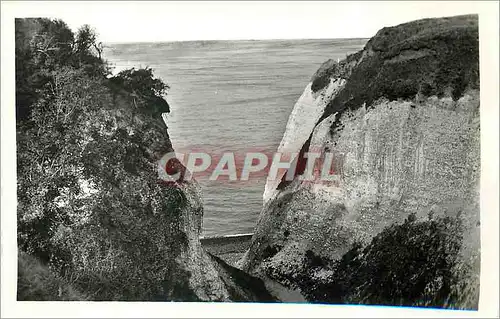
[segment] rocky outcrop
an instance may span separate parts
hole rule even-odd
[[[18,299],[25,300],[262,301],[303,301],[336,303],[395,304],[476,308],[478,299],[479,265],[479,89],[477,16],[462,16],[449,18],[423,20],[383,29],[367,43],[364,49],[340,62],[329,60],[316,73],[293,109],[278,151],[292,154],[291,159],[297,163],[294,180],[287,181],[285,171],[266,183],[264,194],[264,206],[249,249],[237,269],[204,250],[200,242],[203,212],[199,187],[195,181],[163,181],[158,174],[158,163],[164,154],[174,151],[160,114],[168,110],[166,102],[130,89],[122,81],[114,82],[73,67],[54,65],[53,81],[59,85],[43,103],[49,103],[44,112],[56,109],[56,122],[41,115],[32,135],[18,134],[18,168],[41,162],[25,175],[18,201],[18,241],[20,249],[38,258],[19,253]],[[333,153],[337,180],[307,182],[300,179],[305,173],[306,152]],[[35,161],[30,136],[35,136],[50,156]],[[185,169],[178,161],[166,169],[185,174]]]
[[[150,283],[158,286],[159,295],[153,298],[157,300],[188,301],[276,301],[274,297],[268,293],[263,281],[229,265],[222,260],[206,252],[200,241],[203,221],[203,209],[201,189],[195,180],[185,181],[180,179],[176,182],[165,182],[160,174],[155,177],[162,196],[157,199],[163,201],[161,210],[152,216],[140,218],[151,219],[147,231],[147,236],[154,241],[154,245],[162,254],[158,255],[154,253],[150,255],[159,257],[151,260],[157,270],[154,275],[159,281]],[[156,113],[146,122],[153,123],[155,128],[151,133],[151,143],[148,148],[151,152],[151,158],[155,163],[165,154],[173,151],[163,119]],[[174,160],[175,169],[185,172],[186,168],[178,161]],[[148,265],[145,270],[152,273],[153,269]],[[152,177],[147,174],[142,177],[146,179]]]
[[[85,300],[202,301],[272,301],[277,300],[268,293],[263,281],[229,265],[218,258],[207,253],[200,243],[203,214],[201,189],[195,180],[172,182],[165,182],[158,173],[156,165],[164,154],[173,151],[168,134],[161,117],[155,114],[130,112],[126,94],[122,91],[115,99],[115,108],[103,110],[99,120],[88,124],[88,131],[98,130],[102,136],[114,136],[121,133],[121,142],[131,145],[128,150],[134,150],[134,156],[122,156],[120,149],[95,155],[95,159],[100,160],[99,171],[88,177],[88,184],[94,187],[84,195],[88,203],[114,203],[108,206],[93,209],[88,216],[77,216],[73,226],[58,225],[53,236],[54,250],[67,253],[64,266],[65,279],[58,278],[56,260],[50,260],[50,270],[35,259],[20,251],[18,300],[83,300],[76,290],[85,292]],[[50,276],[41,281],[32,269],[41,269]],[[113,170],[117,168],[119,179],[115,180],[104,172]],[[60,209],[69,209],[59,197]],[[72,280],[76,289],[64,283],[68,280]],[[112,191],[118,186],[119,192]],[[186,170],[183,166],[176,169]]]
[[[414,229],[449,229],[450,218],[460,224],[460,238],[456,239],[459,249],[450,252],[446,244],[448,231],[427,232],[432,247],[440,247],[435,254],[449,255],[453,262],[436,266],[413,297],[400,296],[405,290],[389,281],[414,279],[390,276],[381,287],[371,286],[373,293],[367,293],[370,282],[344,284],[351,289],[349,298],[341,296],[333,301],[356,303],[394,303],[443,306],[477,308],[480,245],[479,238],[479,189],[480,155],[478,28],[477,16],[458,16],[448,18],[420,20],[380,30],[366,45],[364,49],[339,62],[328,60],[315,74],[292,111],[279,150],[296,154],[297,169],[294,181],[286,181],[284,171],[277,180],[267,182],[264,193],[264,205],[250,248],[241,262],[242,269],[265,278],[271,278],[289,287],[301,289],[310,301],[331,301],[324,292],[338,289],[342,261],[354,259],[366,263],[369,250],[385,239],[401,241],[404,245],[382,255],[387,262],[375,276],[385,276],[391,269],[392,258],[402,258],[400,252],[428,239],[417,237],[418,232],[405,231],[416,236],[400,238],[390,229]],[[334,169],[339,179],[335,182],[317,181],[313,183],[301,181],[299,176],[304,173],[304,154],[309,151],[334,152]],[[377,291],[384,291],[384,287],[393,287],[391,300],[377,297]],[[453,283],[444,283],[442,272],[453,273]],[[313,287],[324,286],[323,293],[310,294]],[[421,256],[430,260],[439,256]],[[414,269],[426,269],[423,263]],[[410,216],[415,219],[402,224]]]
[[[173,151],[165,129],[161,127],[161,122],[149,119],[159,130],[152,129],[148,132],[150,144],[131,167],[136,171],[121,177],[126,187],[121,190],[127,196],[127,189],[148,189],[147,194],[152,198],[144,198],[146,210],[133,207],[134,202],[123,199],[121,207],[108,209],[101,218],[100,224],[96,225],[91,216],[88,221],[79,220],[80,226],[58,226],[53,242],[65,241],[54,246],[68,253],[65,279],[58,276],[55,261],[50,262],[50,269],[22,251],[19,258],[18,300],[106,300],[183,301],[276,301],[268,292],[263,281],[229,265],[222,260],[207,253],[201,245],[200,238],[202,227],[203,210],[200,187],[194,180],[175,183],[166,183],[159,178],[154,167],[155,160],[160,158],[163,152]],[[115,125],[108,132],[124,129],[138,128],[137,121],[145,119],[131,116],[119,110],[103,112],[103,122],[113,121]],[[92,201],[99,197],[117,196],[107,193],[106,184],[102,183],[88,194],[85,200]],[[150,163],[150,170],[143,170],[143,163]],[[128,165],[120,160],[119,165]],[[73,286],[66,284],[71,279]],[[85,296],[76,291],[85,291]]]
[[[162,116],[170,108],[164,98],[167,85],[154,76],[151,68],[125,70],[113,76],[108,74],[109,65],[93,52],[100,47],[95,41],[95,35],[87,25],[74,34],[63,21],[42,18],[38,19],[16,19],[17,168],[18,184],[17,215],[19,259],[18,300],[84,300],[161,301],[273,301],[261,280],[246,274],[207,254],[200,242],[203,214],[200,188],[195,181],[165,181],[159,173],[160,159],[174,151]],[[174,162],[170,170],[186,172],[180,161]]]
[[[164,260],[167,264],[165,269],[168,269],[168,275],[162,283],[163,288],[168,300],[179,301],[273,301],[277,300],[267,290],[262,280],[229,265],[222,260],[206,252],[200,241],[203,213],[200,190],[195,181],[190,181],[179,184],[163,186],[167,188],[178,187],[187,205],[182,205],[177,215],[171,215],[166,211],[168,221],[158,221],[158,237],[162,238],[161,232],[166,230],[160,225],[169,225],[169,229],[175,232],[164,236],[168,241],[163,244],[165,249],[178,252],[173,256],[169,256],[169,260]]]

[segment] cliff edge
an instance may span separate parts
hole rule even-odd
[[[294,107],[278,151],[296,153],[297,170],[292,181],[281,178],[267,182],[264,193],[264,204],[250,247],[240,264],[244,270],[301,291],[308,301],[318,302],[437,306],[464,308],[478,308],[480,243],[479,230],[479,187],[480,163],[478,17],[473,15],[416,21],[382,29],[358,52],[339,62],[329,60],[320,67]],[[305,152],[334,153],[333,169],[338,178],[335,182],[304,182],[299,178],[304,172]]]
[[[62,20],[38,19],[16,19],[16,77],[18,209],[17,216],[19,257],[18,262],[18,300],[83,300],[168,301],[273,301],[261,280],[248,275],[205,252],[200,242],[203,213],[201,190],[196,181],[165,182],[160,176],[158,167],[161,158],[174,150],[161,115],[170,109],[164,97],[168,86],[153,75],[151,68],[124,70],[114,76],[110,74],[108,64],[102,59],[94,31],[86,24],[75,35]]]

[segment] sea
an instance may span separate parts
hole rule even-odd
[[[167,120],[169,134],[175,150],[180,153],[196,150],[211,154],[219,154],[230,151],[241,154],[258,151],[270,154],[276,150],[284,133],[289,115],[295,103],[319,66],[328,59],[340,60],[364,47],[368,39],[323,39],[319,40],[262,40],[163,42],[147,43],[105,43],[104,58],[114,66],[114,74],[126,68],[152,67],[155,75],[170,86],[166,98],[171,110]],[[222,180],[210,181],[208,176],[195,177],[201,186],[204,208],[203,237],[252,233],[263,205],[262,198],[266,177],[262,176],[251,178],[247,182]]]

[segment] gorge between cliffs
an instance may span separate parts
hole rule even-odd
[[[168,87],[150,68],[128,69],[112,75],[90,28],[84,27],[74,34],[62,21],[46,19],[16,19],[16,90],[18,193],[18,300],[221,301],[256,302],[295,302],[433,307],[459,309],[477,309],[479,299],[480,251],[480,100],[478,16],[468,15],[414,21],[379,30],[360,50],[341,59],[328,59],[317,69],[292,109],[276,153],[287,154],[296,171],[281,170],[261,188],[263,204],[253,232],[244,236],[212,238],[202,236],[204,206],[197,178],[189,178],[191,165],[176,157],[165,162],[165,155],[179,151],[172,146],[168,116],[170,106],[163,97]],[[308,152],[321,154],[334,153],[335,181],[325,182],[316,174],[305,180]],[[178,178],[169,180],[158,173],[162,169]],[[57,50],[42,50],[56,44]]]

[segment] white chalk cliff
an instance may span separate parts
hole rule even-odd
[[[368,42],[365,49],[339,62],[327,61],[317,72],[296,104],[289,118],[278,152],[296,153],[313,149],[337,154],[336,164],[340,183],[329,185],[302,182],[298,176],[290,183],[282,183],[281,179],[267,181],[264,192],[264,204],[251,246],[242,261],[243,269],[257,275],[276,280],[290,287],[306,290],[321,283],[332,270],[326,266],[308,269],[303,261],[312,256],[326,260],[339,260],[356,242],[367,243],[387,227],[400,224],[412,213],[419,222],[438,217],[462,218],[465,229],[461,237],[457,269],[469,269],[463,280],[465,287],[455,302],[466,307],[477,307],[480,247],[479,226],[480,131],[479,110],[478,39],[476,16],[460,16],[450,18],[421,20],[382,30]],[[308,283],[304,284],[304,273],[308,274]]]
[[[295,105],[288,120],[284,135],[276,153],[282,153],[290,155],[289,161],[292,162],[310,136],[329,101],[342,89],[345,83],[345,79],[332,79],[327,86],[318,92],[313,92],[311,88],[312,82],[308,84],[303,93]],[[267,179],[263,196],[264,203],[272,198],[285,172],[279,172],[277,178]]]

